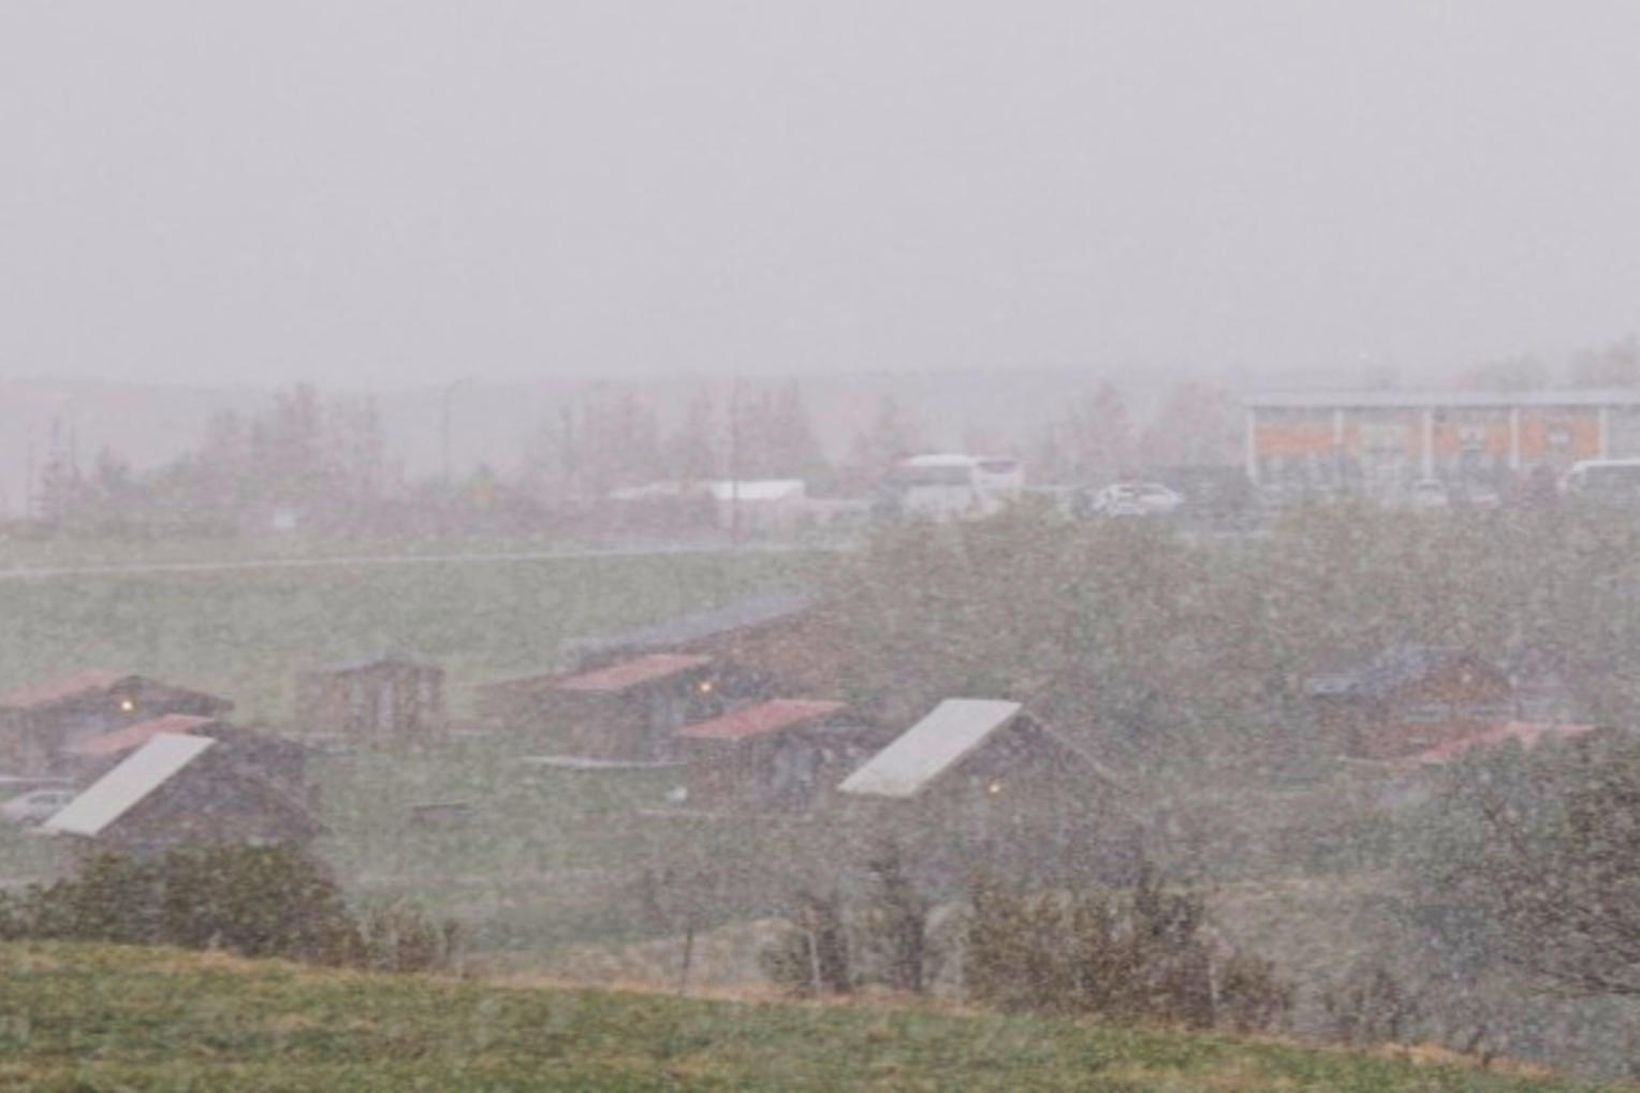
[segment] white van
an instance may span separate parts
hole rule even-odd
[[[1595,499],[1640,502],[1640,458],[1583,460],[1573,464],[1562,480],[1561,487],[1564,494]]]
[[[1024,490],[1024,475],[1021,461],[1012,458],[947,453],[915,456],[901,461],[891,475],[890,484],[903,514],[927,516],[939,519],[989,515],[1001,509],[1004,503],[1018,498]]]

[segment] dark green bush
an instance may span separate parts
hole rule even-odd
[[[1008,1010],[1092,1014],[1127,1020],[1159,1020],[1195,1027],[1227,1026],[1243,1030],[1270,1029],[1280,1021],[1291,1005],[1291,992],[1267,961],[1240,954],[1220,956],[1208,936],[1205,903],[1198,894],[1170,891],[1147,869],[1131,891],[1123,894],[1031,892],[982,879],[973,883],[965,965],[965,984],[974,1000]]]
[[[356,919],[321,864],[297,850],[284,847],[221,846],[177,849],[150,861],[106,853],[87,858],[74,875],[47,886],[35,886],[0,909],[0,930],[8,937],[171,945],[196,949],[219,949],[250,957],[275,957],[327,965],[368,967],[385,970],[422,970],[442,966],[450,959],[457,939],[454,924],[436,927],[411,908],[401,906],[369,911]]]

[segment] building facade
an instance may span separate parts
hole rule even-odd
[[[387,738],[428,733],[446,728],[444,672],[440,666],[386,655],[371,659],[302,672],[297,677],[297,716],[305,730]]]
[[[1255,484],[1280,491],[1344,491],[1392,497],[1420,480],[1437,480],[1450,487],[1506,488],[1530,474],[1563,473],[1576,461],[1640,456],[1640,391],[1590,389],[1501,393],[1464,391],[1375,391],[1340,393],[1312,392],[1255,396],[1246,402],[1246,471]]]

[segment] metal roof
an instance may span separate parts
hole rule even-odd
[[[999,462],[1018,463],[1014,457],[959,453],[929,453],[909,457],[900,461],[899,466],[917,468],[952,467],[966,468],[979,466],[984,463]]]
[[[631,660],[623,661],[605,668],[557,680],[553,689],[589,693],[616,693],[646,684],[672,678],[684,673],[705,667],[711,663],[711,658],[705,656],[673,654],[651,654]]]
[[[707,483],[707,490],[716,501],[725,502],[733,500],[745,502],[773,501],[804,494],[806,485],[802,479],[769,479],[765,480],[714,480]]]
[[[1596,406],[1640,406],[1640,389],[1591,389],[1536,390],[1515,392],[1416,390],[1309,391],[1268,393],[1251,396],[1244,400],[1244,405],[1251,409],[1416,408],[1504,408],[1519,406],[1581,407]]]
[[[1571,739],[1595,731],[1597,726],[1590,724],[1510,721],[1492,726],[1473,734],[1448,741],[1411,757],[1407,762],[1413,765],[1437,765],[1446,763],[1473,749],[1499,745],[1511,740],[1519,743],[1523,750],[1530,750],[1544,739]]]
[[[192,734],[204,727],[215,723],[215,719],[201,716],[173,714],[124,727],[81,740],[66,749],[71,754],[83,757],[106,757],[133,750],[158,734]]]
[[[679,737],[698,740],[738,740],[771,735],[833,715],[847,708],[845,703],[834,701],[776,699],[738,710],[714,719],[686,726],[678,731]]]
[[[41,826],[46,831],[95,837],[216,743],[212,738],[192,735],[160,734],[155,736],[98,780]]]
[[[100,670],[86,670],[60,678],[28,685],[0,696],[0,708],[21,710],[42,708],[89,694],[110,689],[124,681],[137,678],[134,674]]]
[[[944,773],[956,766],[999,730],[1011,723],[1021,711],[1021,704],[1012,701],[968,699],[947,699],[841,783],[839,791],[854,795],[899,798],[913,798]]]
[[[806,592],[780,592],[744,599],[721,608],[679,617],[617,634],[572,640],[565,646],[569,652],[586,656],[618,651],[641,652],[660,652],[742,630],[752,629],[799,616],[818,604],[818,597]]]

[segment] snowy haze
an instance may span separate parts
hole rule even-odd
[[[467,375],[498,382],[616,375],[1070,369],[1115,376],[1201,373],[1272,381],[1381,364],[1411,379],[1499,354],[1590,344],[1634,331],[1640,267],[1639,6],[1627,2],[1227,3],[966,2],[185,4],[9,4],[0,9],[0,310],[0,376],[264,386],[300,379],[374,389],[439,385]]]

